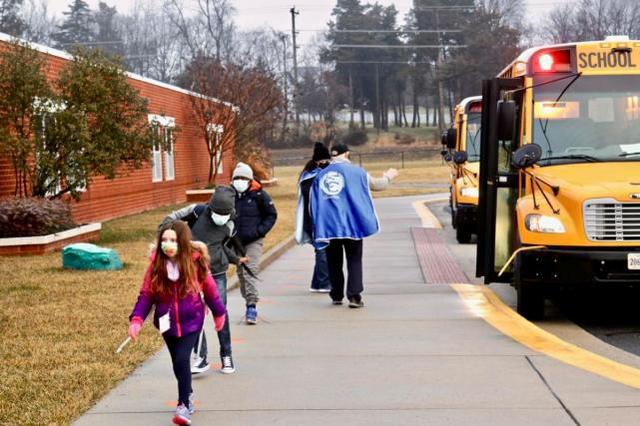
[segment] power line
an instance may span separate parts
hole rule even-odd
[[[420,64],[432,64],[432,62],[426,61],[370,61],[335,61],[335,63],[340,64],[403,64],[407,65]]]
[[[429,48],[437,49],[450,48],[466,48],[466,45],[361,45],[343,44],[338,45],[332,45],[331,48],[364,48],[387,49],[406,49]]]
[[[461,30],[381,30],[359,29],[354,29],[352,30],[330,30],[334,33],[437,33],[441,32],[454,33],[458,33],[463,31]],[[311,29],[303,30],[305,29],[300,29],[296,31],[303,32],[321,32],[330,31],[329,29]]]

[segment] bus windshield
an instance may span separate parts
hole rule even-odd
[[[546,165],[565,163],[603,161],[640,161],[640,75],[616,76],[586,76],[574,75],[560,80],[555,76],[537,77],[534,82],[533,95],[533,141],[542,147],[543,154],[539,164]]]
[[[467,134],[466,149],[469,162],[480,161],[481,133],[481,113],[468,113],[467,118]]]

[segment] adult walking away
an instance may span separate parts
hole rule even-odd
[[[191,229],[194,239],[203,242],[207,246],[210,258],[209,267],[217,285],[218,291],[225,306],[227,305],[227,273],[230,262],[238,266],[248,261],[247,257],[240,257],[228,245],[236,234],[234,219],[235,211],[235,190],[229,187],[219,186],[215,191],[208,204],[193,204],[170,214],[163,220],[162,225],[175,220],[181,220],[187,223]],[[231,337],[229,320],[227,315],[224,326],[217,334],[220,347],[221,373],[230,374],[235,372],[235,366],[232,355]],[[207,371],[210,367],[207,357],[208,351],[206,336],[203,331],[196,342],[194,348],[196,356],[191,368],[193,375]]]
[[[162,227],[157,239],[156,249],[152,254],[137,301],[130,316],[129,336],[136,341],[144,321],[155,305],[154,324],[159,330],[170,352],[174,373],[178,383],[178,403],[173,419],[174,424],[185,425],[191,424],[190,415],[194,412],[192,383],[190,368],[190,355],[195,342],[203,326],[205,315],[205,303],[212,310],[216,330],[222,329],[226,316],[226,311],[218,293],[216,285],[208,267],[209,260],[206,246],[191,241],[191,233],[187,225],[180,221],[173,221]]]
[[[328,148],[321,143],[315,143],[312,159],[305,166],[300,176],[299,181],[298,200],[296,214],[296,228],[295,237],[298,244],[313,243],[313,222],[309,210],[310,192],[313,182],[320,171],[329,165],[331,158]],[[310,288],[310,292],[328,293],[331,288],[326,253],[326,247],[317,247],[314,243],[315,257],[315,263]]]
[[[258,284],[259,278],[259,264],[263,249],[263,239],[272,228],[277,220],[277,212],[272,200],[260,183],[254,179],[253,171],[249,165],[239,162],[232,173],[232,185],[237,191],[235,204],[237,229],[238,235],[246,251],[245,256],[249,259],[246,264],[247,268],[239,268],[238,273],[241,292],[246,304],[245,320],[247,324],[257,324],[257,304],[259,300]]]
[[[341,305],[344,294],[343,258],[346,254],[348,278],[346,293],[350,308],[362,308],[364,304],[361,294],[363,290],[362,265],[363,239],[378,232],[379,225],[370,190],[385,190],[398,173],[395,169],[389,168],[381,178],[374,178],[360,167],[352,165],[349,159],[349,149],[345,144],[339,144],[331,149],[332,163],[318,174],[313,184],[311,196],[311,212],[314,223],[314,242],[327,244],[327,256],[331,286],[330,296],[334,305]]]

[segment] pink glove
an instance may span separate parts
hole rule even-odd
[[[218,331],[222,330],[222,329],[224,326],[226,318],[226,315],[222,315],[224,316],[214,317],[215,330]]]
[[[136,341],[139,334],[141,330],[143,324],[142,320],[138,317],[135,317],[131,319],[131,320],[128,332],[128,335],[133,339],[131,340]]]

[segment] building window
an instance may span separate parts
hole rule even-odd
[[[167,126],[164,133],[164,151],[165,173],[165,180],[175,180],[174,150],[173,129]]]
[[[218,165],[216,172],[216,174],[223,174],[223,164],[221,160],[223,151],[222,142],[222,136],[224,132],[224,127],[221,123],[220,125],[211,123],[207,127],[208,136],[208,140],[210,152],[215,152],[215,161]]]
[[[36,152],[36,162],[41,160],[39,152],[48,152],[57,148],[51,146],[47,138],[47,131],[53,129],[57,124],[57,119],[56,114],[67,109],[65,102],[44,98],[34,98],[33,103],[36,137],[36,141],[40,145]],[[86,182],[73,182],[66,176],[59,175],[46,178],[45,185],[50,188],[45,195],[48,197],[57,196],[63,189],[63,183],[69,187],[74,186],[78,192],[86,192]],[[84,154],[81,152],[67,153],[67,161],[73,161]],[[56,162],[60,160],[59,154],[56,150],[55,155]]]
[[[154,143],[153,143],[151,163],[152,169],[152,182],[159,182],[163,181],[163,169],[164,171],[164,180],[167,181],[175,180],[174,147],[175,142],[174,138],[175,118],[159,115],[151,114],[147,117],[152,128]],[[163,166],[163,157],[164,159],[164,169]]]

